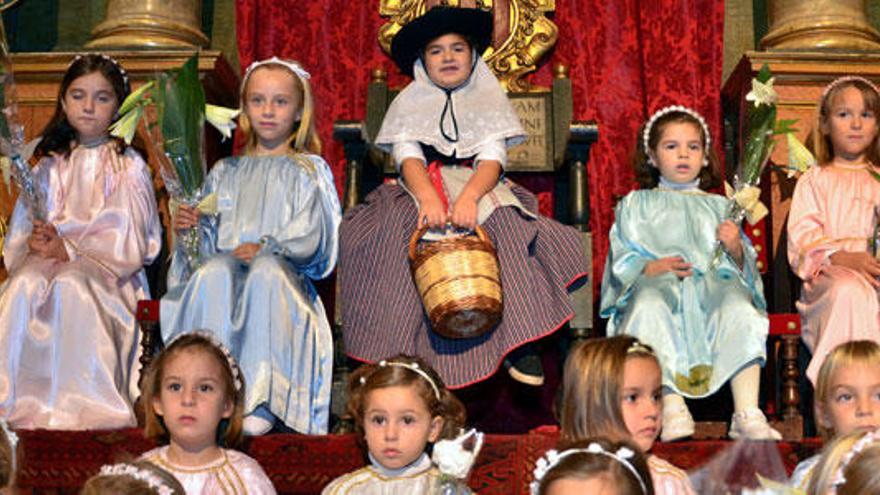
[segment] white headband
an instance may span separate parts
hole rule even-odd
[[[233,377],[234,387],[236,391],[241,391],[243,386],[243,381],[241,375],[241,371],[236,361],[228,347],[221,342],[214,333],[208,330],[196,330],[189,332],[180,334],[173,338],[166,347],[170,346],[185,335],[197,335],[202,337],[209,341],[214,346],[220,350],[224,355],[230,368]]]
[[[588,454],[601,455],[613,459],[625,467],[638,481],[641,487],[642,493],[647,493],[647,488],[644,480],[630,461],[634,456],[634,452],[630,448],[623,446],[619,448],[614,452],[606,451],[599,443],[593,442],[586,448],[580,448],[568,449],[561,452],[554,449],[546,452],[544,456],[537,461],[536,466],[533,472],[535,480],[530,485],[530,491],[531,495],[539,495],[541,481],[547,474],[551,470],[564,459],[572,455],[584,453]]]
[[[844,473],[846,468],[857,454],[872,444],[880,442],[880,429],[865,433],[849,450],[843,457],[833,479],[830,493],[836,493],[838,487],[846,483],[846,479]]]
[[[16,470],[17,444],[18,446],[19,439],[18,435],[13,431],[9,427],[5,420],[0,419],[0,427],[6,436],[11,448],[10,471],[10,480],[14,477]]]
[[[273,55],[271,58],[259,61],[256,61],[249,65],[245,72],[242,82],[242,88],[245,88],[246,83],[253,71],[262,66],[269,65],[279,65],[288,69],[301,79],[306,80],[310,80],[310,74],[300,66],[298,62],[285,60]]]
[[[435,382],[428,373],[421,369],[418,363],[411,363],[396,361],[391,361],[381,360],[378,364],[379,367],[389,367],[387,366],[405,368],[418,374],[428,382],[433,390],[435,396],[438,401],[441,400],[441,396],[439,388]],[[365,376],[360,376],[360,384],[364,385],[367,380]]]
[[[837,78],[827,85],[823,90],[820,100],[824,102],[831,90],[845,83],[858,81],[863,83],[870,87],[876,94],[880,95],[880,89],[871,81],[861,76],[848,75]]]
[[[124,84],[126,91],[130,91],[130,83],[128,75],[126,71],[118,61],[112,57],[102,53],[94,53],[89,55],[94,55],[99,57],[104,60],[108,61],[114,65],[120,73],[123,79]],[[83,54],[77,54],[71,61],[68,65],[68,69],[76,62],[84,58]]]
[[[651,162],[651,149],[649,143],[651,130],[658,119],[669,113],[678,112],[684,113],[689,115],[699,122],[702,128],[705,139],[703,165],[707,166],[709,162],[708,157],[711,144],[711,137],[708,126],[704,118],[694,110],[684,106],[678,105],[664,107],[657,111],[650,117],[645,126],[642,137],[644,151]]]
[[[160,495],[174,495],[174,490],[170,487],[160,478],[153,473],[130,464],[122,463],[121,464],[107,465],[102,466],[100,473],[101,476],[128,476],[146,483],[150,488],[154,490]]]

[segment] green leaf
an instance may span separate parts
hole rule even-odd
[[[144,107],[149,101],[149,90],[155,85],[155,81],[150,81],[143,85],[133,92],[123,101],[118,110],[118,115],[123,116],[130,112],[134,107],[139,106]]]
[[[198,76],[198,54],[194,54],[175,74],[168,78],[165,89],[163,114],[160,119],[165,151],[175,166],[182,190],[188,195],[193,195],[200,189],[205,173],[202,155],[202,138],[204,130],[205,95]]]
[[[794,133],[799,130],[791,126],[798,122],[798,119],[783,119],[781,120],[777,120],[775,125],[774,134],[777,135],[792,133]]]
[[[755,77],[759,82],[766,83],[772,78],[772,74],[768,65],[768,64],[764,63],[758,73]]]

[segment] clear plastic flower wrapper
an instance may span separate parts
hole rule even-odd
[[[204,91],[199,80],[198,69],[198,54],[194,54],[181,68],[162,73],[133,92],[121,105],[119,111],[120,117],[111,127],[112,135],[124,138],[127,143],[131,142],[141,119],[145,122],[147,142],[159,164],[159,170],[166,188],[171,198],[172,210],[175,204],[185,204],[199,209],[202,214],[216,214],[216,198],[202,196],[202,186],[206,176],[206,166],[204,148],[204,125],[206,121],[217,127],[224,136],[229,137],[234,126],[232,120],[239,111],[206,104]],[[188,270],[191,274],[200,264],[200,234],[197,226],[182,232],[178,240],[181,244]]]
[[[770,494],[778,493],[774,487],[784,486],[788,479],[787,473],[776,443],[769,441],[757,441],[744,439],[734,443],[711,459],[708,463],[696,470],[689,473],[690,480],[696,493],[703,495]]]

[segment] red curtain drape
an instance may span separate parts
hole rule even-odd
[[[722,69],[724,0],[558,0],[552,19],[559,28],[558,45],[532,80],[537,84],[550,85],[552,67],[557,61],[569,65],[574,91],[574,119],[598,121],[600,132],[599,142],[591,150],[589,173],[594,262],[594,288],[600,279],[607,249],[607,234],[613,222],[613,201],[635,187],[628,160],[636,139],[637,127],[654,111],[666,105],[681,104],[693,107],[705,116],[712,130],[716,151],[720,152],[721,125],[720,90]],[[392,87],[406,83],[377,43],[378,28],[386,21],[378,15],[379,0],[237,0],[236,6],[239,53],[242,66],[273,55],[296,59],[312,74],[320,133],[325,145],[325,157],[333,167],[341,191],[344,156],[340,145],[332,141],[332,122],[338,119],[360,119],[364,116],[366,91],[372,68],[386,67]],[[543,214],[552,213],[552,187],[547,178],[530,183],[538,194]]]

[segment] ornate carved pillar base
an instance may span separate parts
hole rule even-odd
[[[92,49],[119,49],[123,48],[142,49],[166,49],[207,47],[210,41],[201,31],[201,0],[157,0],[153,1],[133,0],[108,0],[106,19],[96,27],[92,34],[92,40],[85,47]]]
[[[786,50],[802,50],[828,49],[851,50],[880,50],[880,33],[869,24],[865,7],[865,0],[771,0],[770,11],[771,24],[769,33],[761,40],[761,49]]]

